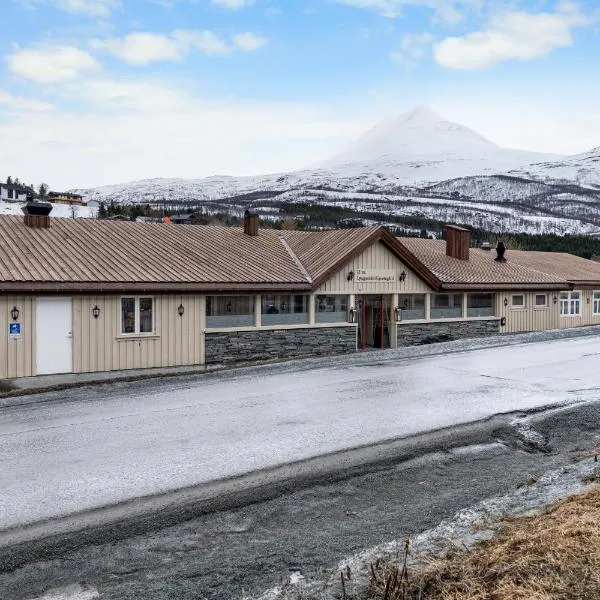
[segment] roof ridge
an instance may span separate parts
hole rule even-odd
[[[313,281],[308,272],[303,265],[300,260],[291,247],[285,238],[283,234],[279,234],[278,238],[285,248],[296,265],[304,276],[308,283],[313,284]]]

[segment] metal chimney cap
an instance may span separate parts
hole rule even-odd
[[[53,205],[48,202],[39,202],[30,200],[25,203],[21,208],[22,212],[26,215],[49,216],[51,211],[53,210]]]

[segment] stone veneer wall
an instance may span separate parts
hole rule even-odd
[[[449,341],[468,338],[481,337],[500,333],[499,319],[493,320],[470,321],[438,322],[407,324],[398,325],[398,347],[429,344],[432,343]]]
[[[356,352],[356,327],[337,327],[305,328],[278,330],[262,330],[243,332],[205,333],[205,364],[224,364],[248,361],[259,361],[273,359],[285,359]]]

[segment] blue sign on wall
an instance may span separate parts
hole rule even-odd
[[[9,337],[14,338],[19,338],[21,335],[21,324],[19,323],[10,323],[9,326]]]

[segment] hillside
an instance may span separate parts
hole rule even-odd
[[[425,221],[451,221],[499,232],[509,231],[535,233],[600,233],[600,148],[578,155],[565,157],[501,148],[469,128],[449,121],[427,109],[419,108],[382,121],[338,155],[310,169],[291,172],[241,178],[218,176],[201,179],[155,179],[78,191],[90,199],[126,204],[143,203],[170,211],[199,210],[207,214],[226,214],[238,217],[247,207],[256,210],[265,218],[302,217],[303,212],[290,210],[290,206],[313,204],[343,208],[347,218],[359,219],[369,214],[381,222],[390,217],[395,223]]]

